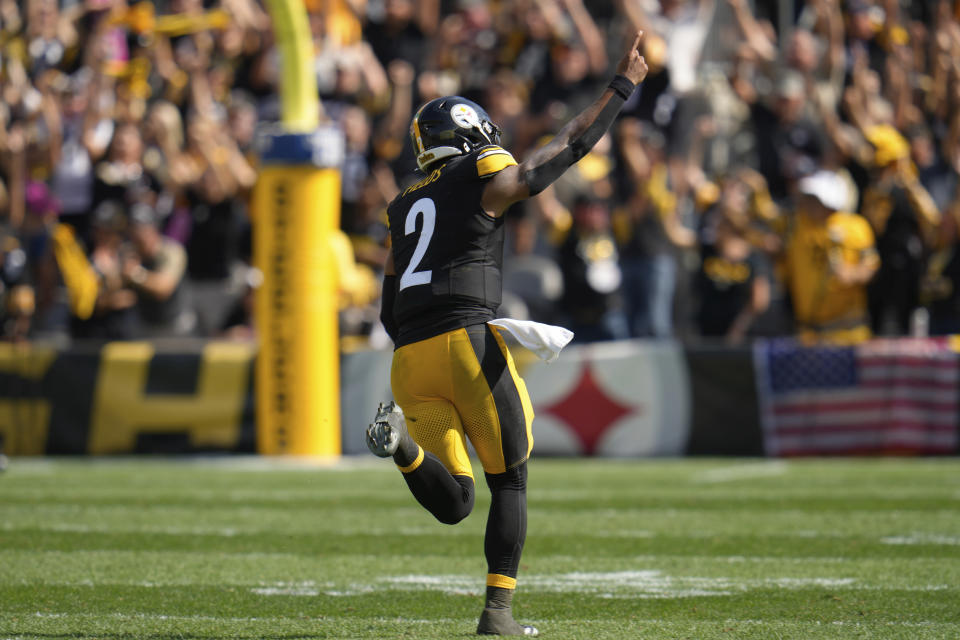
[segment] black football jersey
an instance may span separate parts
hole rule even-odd
[[[399,332],[397,347],[449,331],[492,319],[501,299],[501,272],[503,241],[503,218],[490,217],[481,207],[481,197],[486,180],[505,168],[517,164],[510,153],[498,146],[488,145],[461,156],[456,156],[429,171],[395,198],[388,207],[388,214],[397,287],[394,310]]]

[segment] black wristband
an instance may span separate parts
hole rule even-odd
[[[619,96],[625,100],[629,99],[634,90],[636,85],[626,77],[618,74],[614,76],[614,77],[609,84],[608,87],[614,90]]]

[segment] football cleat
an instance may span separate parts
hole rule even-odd
[[[405,419],[402,410],[392,401],[387,405],[380,404],[373,423],[368,426],[366,433],[366,443],[371,452],[376,456],[385,458],[393,456],[396,452],[402,439],[406,433]]]
[[[519,624],[513,618],[511,608],[485,608],[479,620],[477,631],[478,635],[524,636],[533,637],[540,636],[537,628],[532,626]]]

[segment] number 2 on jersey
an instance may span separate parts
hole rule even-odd
[[[399,290],[412,286],[430,284],[433,270],[415,271],[424,257],[433,234],[435,226],[436,208],[432,198],[421,198],[413,204],[405,219],[404,227],[405,235],[409,236],[417,231],[417,219],[422,216],[423,221],[420,234],[414,252],[408,265],[401,276]]]

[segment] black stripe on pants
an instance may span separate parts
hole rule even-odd
[[[525,416],[521,397],[504,355],[491,329],[485,324],[471,326],[466,329],[478,361],[493,398],[498,417],[505,469],[509,469],[519,464],[527,459],[529,448]]]

